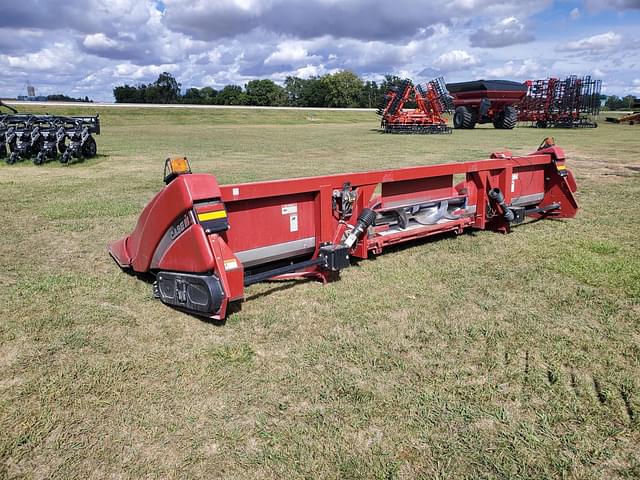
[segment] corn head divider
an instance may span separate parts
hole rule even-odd
[[[338,272],[350,265],[350,258],[366,258],[371,254],[381,254],[385,247],[447,232],[461,233],[467,229],[486,229],[505,233],[528,217],[570,218],[575,216],[578,208],[574,195],[576,186],[572,173],[566,169],[564,152],[547,139],[537,152],[516,158],[508,152],[494,152],[488,160],[228,185],[219,186],[214,174],[191,174],[186,159],[167,160],[165,180],[167,184],[144,209],[133,233],[109,246],[109,252],[121,268],[134,272],[155,275],[154,293],[163,303],[193,314],[218,319],[224,318],[231,303],[243,300],[246,286],[266,280],[312,277],[325,282],[338,276]]]

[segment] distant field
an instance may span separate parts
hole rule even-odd
[[[102,108],[97,158],[66,167],[57,163],[0,165],[0,236],[0,478],[640,478],[640,224],[640,127],[603,124],[595,130],[478,129],[437,136],[390,136],[377,133],[378,117],[370,112]],[[214,172],[221,183],[300,176],[486,158],[491,151],[508,149],[518,154],[531,152],[549,134],[564,148],[579,185],[580,214],[575,220],[538,222],[521,226],[509,235],[481,232],[424,242],[394,250],[344,271],[339,281],[324,286],[309,281],[252,285],[242,309],[223,324],[212,324],[172,310],[152,299],[149,285],[121,272],[107,254],[107,244],[131,231],[143,206],[161,187],[164,158],[186,154],[195,172]],[[87,114],[87,109],[38,107],[38,111]]]

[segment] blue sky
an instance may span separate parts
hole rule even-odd
[[[162,70],[171,72],[185,88],[211,86],[218,88],[230,83],[242,85],[253,78],[269,78],[281,83],[289,75],[309,77],[348,68],[368,80],[379,80],[387,73],[409,77],[418,81],[441,75],[448,81],[494,78],[521,80],[576,74],[602,78],[605,94],[640,94],[640,0],[593,0],[573,1],[531,0],[455,0],[441,3],[419,0],[173,0],[155,1],[133,0],[70,0],[59,2],[0,0],[0,97],[25,94],[27,81],[35,86],[38,94],[61,93],[111,102],[113,86],[152,82]]]

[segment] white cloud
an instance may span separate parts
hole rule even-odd
[[[72,72],[75,68],[73,63],[73,59],[77,52],[75,52],[71,45],[63,43],[54,43],[51,47],[45,48],[39,51],[20,56],[0,55],[0,65],[4,65],[8,69],[15,69],[26,73],[49,72],[61,74]]]
[[[380,81],[386,73],[418,79],[444,75],[449,82],[494,77],[520,79],[590,73],[617,80],[607,85],[612,93],[621,94],[625,88],[640,88],[633,84],[640,66],[640,34],[631,27],[640,22],[640,0],[587,0],[568,14],[550,0],[454,0],[434,6],[429,0],[329,0],[307,0],[302,7],[299,0],[163,0],[164,8],[159,8],[157,0],[68,0],[56,3],[37,0],[3,2],[0,20],[0,91],[4,95],[17,96],[28,78],[41,93],[76,93],[100,100],[112,100],[113,87],[127,82],[153,82],[162,71],[171,71],[184,88],[208,86],[219,88],[231,82],[240,85],[258,77],[281,81],[289,75],[309,77],[348,68],[368,80]],[[584,18],[602,8],[625,10],[623,15],[598,17],[601,31],[584,30],[594,23],[581,20],[568,25],[575,36],[564,41],[551,56],[548,52],[567,34],[559,29],[546,29],[541,19],[559,16]]]
[[[116,41],[108,37],[102,33],[97,33],[95,34],[86,35],[83,41],[84,46],[89,49],[103,49],[114,48],[118,45]]]
[[[270,65],[278,65],[297,64],[305,62],[317,57],[309,56],[308,52],[305,48],[298,44],[290,42],[279,43],[276,50],[267,57],[264,61],[265,64]]]
[[[479,64],[479,62],[475,57],[464,50],[451,50],[439,56],[433,63],[435,67],[445,72],[450,71],[455,71]]]
[[[179,65],[175,64],[150,65],[142,66],[136,65],[129,63],[117,64],[114,71],[115,76],[125,79],[141,80],[147,77],[154,77],[164,72],[175,72],[179,67]]]
[[[295,76],[302,78],[307,78],[311,77],[324,75],[327,71],[324,65],[323,64],[319,65],[307,65],[304,67],[298,68],[295,72]]]
[[[564,51],[603,51],[612,49],[621,44],[622,36],[612,31],[610,31],[605,33],[588,37],[575,41],[573,41],[558,45],[557,50]]]
[[[549,70],[548,66],[543,66],[533,59],[526,59],[523,61],[508,61],[499,67],[490,68],[486,70],[487,76],[496,78],[517,79],[521,80],[543,78],[550,76]]]
[[[580,11],[577,7],[572,10],[571,11],[569,15],[571,20],[576,20],[580,18],[581,14],[580,15]]]
[[[477,30],[470,36],[470,41],[472,46],[477,47],[496,48],[530,42],[534,39],[533,35],[523,23],[517,17],[511,16],[502,19],[494,23],[488,27],[484,27]]]

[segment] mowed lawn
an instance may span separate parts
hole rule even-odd
[[[479,129],[434,136],[390,136],[377,133],[378,118],[371,112],[157,109],[101,109],[103,134],[97,137],[99,157],[74,165],[0,165],[0,314],[0,478],[386,478],[639,478],[640,472],[640,126],[602,125],[595,130]],[[164,158],[186,154],[195,172],[212,172],[223,183],[482,159],[492,151],[532,152],[547,134],[566,150],[569,166],[577,176],[581,209],[577,218],[519,225],[509,236],[486,232],[444,237],[393,250],[345,270],[338,281],[325,286],[312,282],[267,283],[249,287],[243,309],[219,325],[177,312],[152,299],[150,285],[120,271],[107,254],[107,243],[130,233],[144,204],[161,188]],[[89,113],[91,109],[47,109],[56,113]]]

